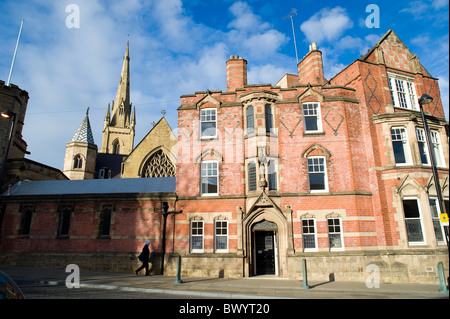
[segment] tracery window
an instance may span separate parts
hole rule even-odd
[[[174,164],[172,162],[165,153],[161,150],[159,150],[150,157],[144,166],[142,172],[141,177],[145,178],[162,177],[172,177],[176,176],[176,172]]]

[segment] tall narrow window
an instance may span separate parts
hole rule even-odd
[[[395,160],[396,164],[407,164],[411,163],[411,159],[409,147],[406,130],[405,128],[391,128],[391,132],[392,142]]]
[[[325,157],[314,156],[314,157],[307,157],[308,169],[309,183],[310,187],[310,191],[313,192],[327,191],[328,189],[327,183],[326,170]]]
[[[305,132],[319,132],[322,130],[321,125],[320,112],[320,108],[319,103],[305,103],[304,105],[303,103],[303,108],[304,126]]]
[[[253,106],[249,106],[247,109],[247,134],[251,134],[254,133],[254,110]]]
[[[443,233],[442,231],[440,219],[440,212],[439,207],[437,204],[437,200],[435,199],[429,199],[429,201],[432,217],[433,225],[436,238],[437,241],[440,242],[444,241]]]
[[[277,176],[276,165],[275,161],[269,161],[268,170],[268,182],[269,190],[277,190]]]
[[[201,195],[218,195],[218,162],[214,161],[210,161],[201,163]]]
[[[33,211],[31,207],[25,207],[23,210],[21,218],[19,234],[22,236],[29,236],[30,234],[30,230],[31,226],[32,218]]]
[[[268,133],[273,132],[273,117],[272,108],[271,106],[267,104],[265,107],[265,114],[266,128],[266,132]]]
[[[419,151],[420,155],[422,164],[427,165],[431,164],[430,163],[429,155],[428,153],[428,149],[426,141],[425,133],[423,129],[416,129],[416,133],[419,149]]]
[[[101,213],[100,224],[99,234],[99,238],[108,238],[110,237],[111,219],[111,208],[107,207],[106,206]]]
[[[341,219],[339,218],[328,218],[327,220],[328,228],[329,244],[330,250],[342,250],[343,246],[342,238]]]
[[[218,252],[226,252],[228,249],[228,221],[224,220],[217,220],[215,223],[215,251]]]
[[[315,219],[311,218],[307,219],[302,219],[302,230],[303,246],[305,251],[312,250],[316,250],[317,246],[316,239],[316,234]]]
[[[59,219],[58,238],[68,238],[69,236],[70,225],[71,219],[72,209],[68,207],[64,207],[60,212]]]
[[[203,250],[203,221],[199,220],[192,220],[191,223],[191,251],[194,252],[202,252]]]
[[[254,162],[250,162],[248,165],[248,190],[251,191],[256,191],[257,187],[257,178],[256,165]]]
[[[112,154],[120,154],[120,141],[117,139],[113,141],[112,148]]]
[[[413,199],[403,199],[403,205],[405,220],[408,242],[411,243],[424,243],[424,237],[422,227],[420,212],[418,204],[418,200],[415,198]]]
[[[435,131],[430,131],[430,133],[432,148],[436,162],[436,165],[439,166],[445,166],[444,157],[443,159],[443,154],[440,142],[439,133]]]
[[[73,162],[73,168],[76,169],[81,169],[83,165],[83,160],[81,155],[79,154],[75,156]]]
[[[216,137],[217,131],[216,133],[217,119],[217,110],[215,109],[202,109],[200,113],[201,136],[203,138],[212,138]]]

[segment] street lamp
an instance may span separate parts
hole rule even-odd
[[[162,211],[163,217],[163,230],[162,249],[161,269],[161,275],[165,274],[164,273],[164,265],[165,251],[165,247],[166,235],[165,237],[166,229],[166,224],[167,216],[170,214],[175,214],[173,215],[180,214],[184,211],[183,210],[177,211],[168,211],[169,207],[168,203],[167,202],[163,202],[162,204],[162,208],[163,212]]]
[[[6,165],[9,151],[11,142],[13,136],[15,124],[16,117],[16,113],[13,112],[9,110],[8,110],[1,112],[1,118],[8,119],[12,119],[12,122],[8,140],[8,144],[7,147],[5,151],[5,156],[3,162],[2,170],[0,178],[0,190],[3,186],[4,179],[5,177],[6,169]]]
[[[428,149],[428,151],[430,158],[432,170],[436,191],[438,199],[438,203],[440,215],[446,214],[445,208],[443,204],[443,198],[440,186],[439,177],[436,164],[435,156],[431,142],[430,133],[427,121],[424,114],[423,105],[433,102],[433,98],[426,94],[423,94],[419,99],[419,104],[425,133]],[[444,227],[444,229],[447,245],[449,248],[448,237],[448,225]]]

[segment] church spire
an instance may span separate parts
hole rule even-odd
[[[130,94],[130,65],[129,46],[129,42],[127,42],[127,45],[122,68],[120,80],[112,110],[111,125],[118,127],[128,127],[130,124],[131,111]]]
[[[132,112],[133,107],[130,101],[130,65],[129,42],[128,40],[123,62],[120,80],[117,91],[115,101],[113,101],[112,105],[108,105],[103,130],[102,145],[100,149],[100,153],[111,154],[117,154],[126,155],[130,154],[134,146],[134,140],[136,119],[134,111]]]

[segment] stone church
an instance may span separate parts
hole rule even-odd
[[[125,54],[119,83],[115,100],[108,106],[104,122],[101,148],[100,151],[94,141],[89,119],[88,112],[71,141],[67,144],[63,173],[72,180],[121,178],[162,177],[174,177],[176,170],[176,150],[177,138],[164,117],[158,122],[141,142],[134,149],[134,143],[136,120],[136,112],[130,101],[130,65],[129,44],[128,42]]]
[[[130,102],[129,47],[126,52],[116,100],[107,108],[100,151],[93,141],[88,113],[65,150],[64,173],[72,180],[20,182],[0,197],[6,204],[0,229],[0,263],[29,264],[62,267],[74,262],[81,267],[131,272],[138,263],[136,257],[145,239],[150,239],[152,273],[175,274],[177,256],[182,256],[182,276],[247,277],[265,275],[297,279],[302,279],[301,261],[306,258],[310,280],[338,280],[365,281],[369,264],[378,266],[382,282],[438,282],[437,263],[442,261],[448,274],[448,250],[430,163],[430,158],[418,101],[422,94],[431,95],[433,102],[423,105],[431,132],[431,149],[435,156],[446,210],[449,204],[449,152],[448,123],[445,119],[438,83],[393,31],[389,30],[370,50],[329,80],[324,77],[321,51],[314,42],[299,63],[297,74],[286,74],[275,84],[248,84],[247,79],[247,60],[234,54],[226,63],[227,90],[201,91],[181,96],[176,137],[163,117],[134,148],[136,114]]]

